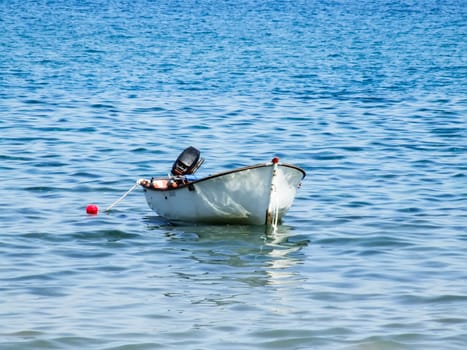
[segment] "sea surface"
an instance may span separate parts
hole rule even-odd
[[[467,4],[465,0],[313,0],[308,1],[198,0],[168,1],[0,0],[0,349],[207,349],[458,350],[467,348]],[[276,156],[307,171],[292,208],[276,231],[260,226],[171,225],[149,209],[139,187],[108,213],[103,212],[141,178],[167,174],[179,153],[190,144],[198,148],[206,160],[197,175],[201,176],[270,160]],[[84,208],[92,202],[100,207],[99,215],[87,215]]]

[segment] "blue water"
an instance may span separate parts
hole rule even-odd
[[[0,349],[464,349],[467,345],[467,7],[464,0],[374,1],[192,1],[71,1],[1,0],[0,13]],[[292,208],[275,233],[261,227],[233,226],[172,226],[150,211],[140,189],[134,191],[109,214],[101,211],[128,190],[138,178],[166,174],[180,151],[190,145],[198,147],[206,160],[199,172],[200,176],[278,158],[308,171]],[[98,216],[86,216],[85,207],[93,202],[102,208]]]

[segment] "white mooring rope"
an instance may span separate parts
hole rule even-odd
[[[128,195],[140,184],[139,180],[137,180],[135,184],[123,195],[117,200],[115,202],[105,209],[105,212],[107,212],[109,211],[115,206],[119,203]]]
[[[273,168],[271,182],[271,190],[269,200],[269,208],[268,208],[271,220],[270,223],[274,233],[277,229],[279,216],[279,201],[277,191],[276,183],[276,179],[278,168],[278,158],[275,158],[272,160],[273,164]]]
[[[278,203],[277,192],[274,184],[273,186],[273,190],[271,194],[271,202],[272,206],[271,215],[271,225],[274,231],[277,229],[279,216],[279,207]]]

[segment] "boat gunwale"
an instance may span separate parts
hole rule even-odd
[[[157,188],[141,185],[144,189],[154,191],[161,192],[165,192],[174,191],[188,187],[193,185],[199,183],[223,176],[247,170],[255,169],[263,167],[269,167],[274,165],[274,163],[264,163],[247,166],[221,172],[198,179],[182,184],[177,185],[177,187],[167,188]],[[278,166],[283,166],[294,169],[301,172],[303,176],[302,177],[302,181],[304,177],[305,179],[306,174],[305,170],[297,166],[291,164],[285,163],[279,163]],[[154,178],[157,180],[162,178]]]

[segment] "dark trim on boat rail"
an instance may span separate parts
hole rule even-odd
[[[163,188],[157,188],[141,185],[143,187],[149,190],[165,192],[168,191],[173,191],[190,186],[192,186],[198,183],[213,179],[214,178],[219,177],[230,174],[247,170],[259,168],[264,167],[271,167],[275,164],[271,163],[260,163],[262,164],[257,164],[234,169],[225,171],[211,175],[186,183],[182,184],[178,184],[177,187]],[[278,166],[282,166],[294,169],[301,172],[303,175],[302,180],[306,176],[306,172],[301,168],[290,164],[284,163],[279,163]],[[163,178],[154,178],[158,180]],[[166,177],[162,179],[167,179]]]

